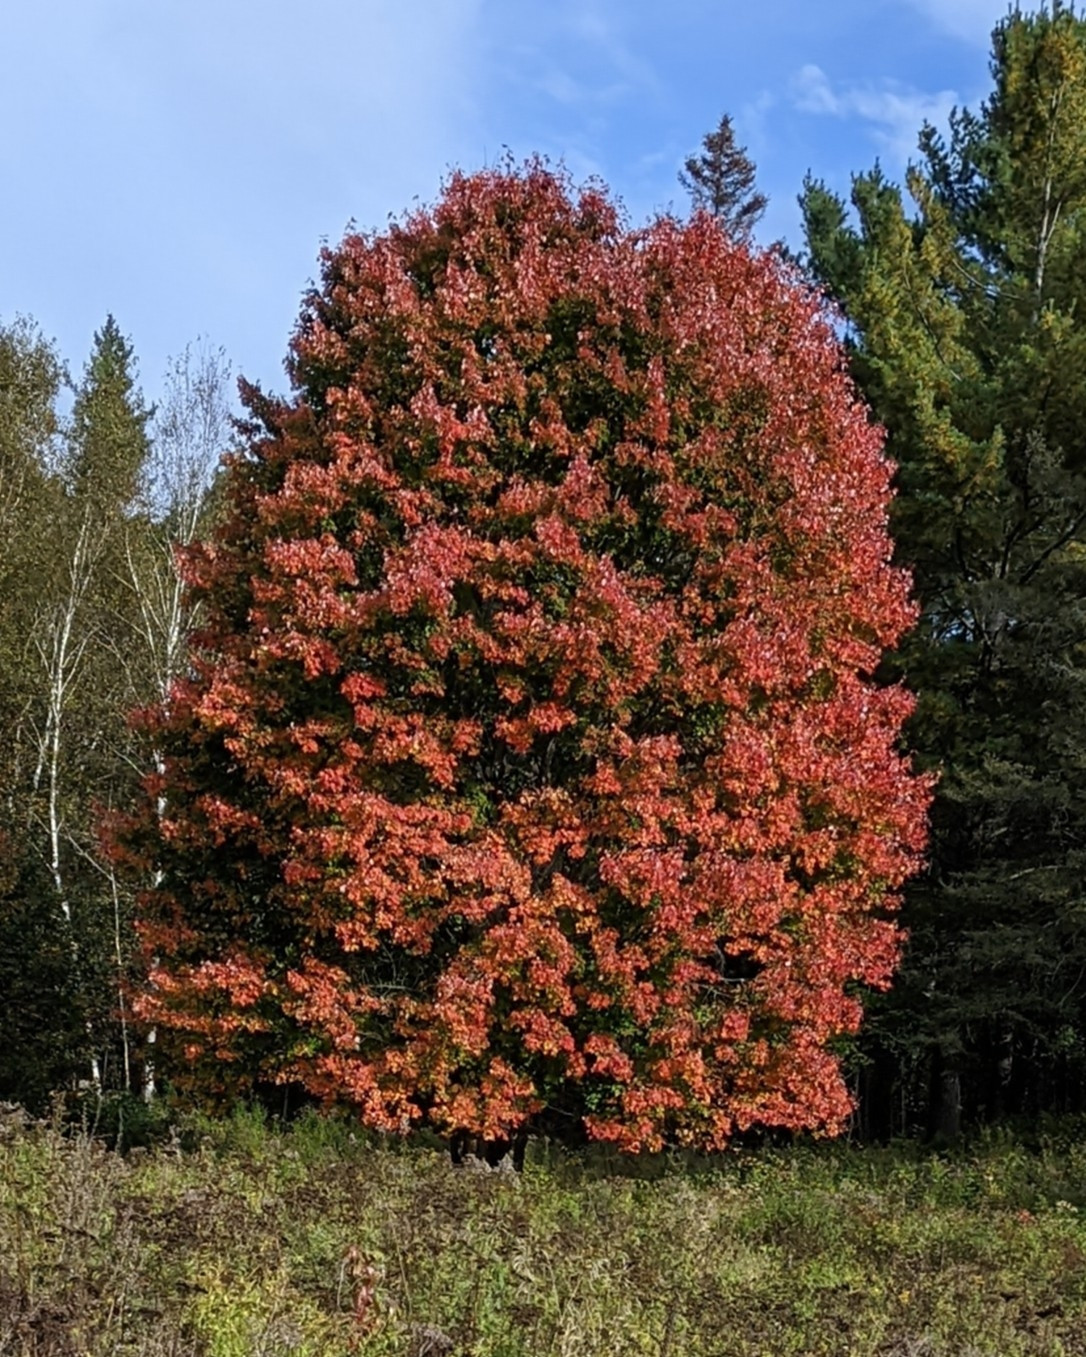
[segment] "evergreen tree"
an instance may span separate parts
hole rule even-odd
[[[888,449],[900,467],[893,525],[899,559],[913,569],[923,619],[892,671],[921,694],[909,735],[927,764],[940,770],[930,869],[908,892],[905,919],[912,936],[901,979],[869,1031],[870,1122],[887,1124],[885,1095],[892,1081],[930,1111],[933,1128],[953,1136],[962,1118],[1082,1104],[1086,1052],[1086,717],[1086,334],[1081,321],[1086,295],[1086,24],[1058,3],[1049,13],[1008,15],[993,36],[993,92],[978,113],[954,112],[946,141],[928,126],[920,137],[922,160],[907,176],[916,214],[907,214],[900,191],[876,170],[853,180],[854,223],[842,201],[812,180],[802,196],[811,274],[835,296],[845,313],[855,378],[888,432]]]
[[[723,115],[715,130],[704,136],[702,153],[689,156],[679,176],[680,185],[690,194],[693,208],[706,210],[716,217],[731,235],[746,241],[764,213],[767,203],[766,196],[755,189],[756,167],[746,153],[746,148],[737,145],[730,115]]]
[[[48,548],[40,570],[25,580],[29,695],[23,724],[25,777],[18,789],[27,848],[34,865],[37,904],[26,936],[50,937],[55,977],[65,976],[50,1009],[78,1014],[83,1039],[69,1048],[68,1079],[89,1078],[96,1086],[113,1079],[113,1057],[125,1055],[114,1024],[131,932],[123,899],[97,848],[98,809],[128,795],[132,761],[127,715],[134,701],[129,662],[137,643],[136,616],[124,576],[132,525],[137,522],[137,496],[149,450],[147,427],[151,414],[138,391],[133,350],[111,316],[96,337],[66,432],[65,451],[50,472],[51,499],[47,523],[34,524]]]
[[[63,528],[65,570],[51,611],[43,618],[50,643],[47,681],[52,698],[49,721],[54,743],[45,763],[50,792],[59,809],[49,814],[50,860],[56,894],[74,935],[92,1054],[104,1056],[106,1082],[121,1083],[120,1061],[128,1081],[129,1049],[116,1020],[122,1007],[121,982],[133,949],[130,900],[98,852],[98,821],[102,808],[120,803],[130,794],[134,751],[128,713],[152,695],[142,667],[139,609],[128,584],[129,562],[150,530],[145,502],[151,450],[150,426],[155,411],[144,403],[133,345],[110,314],[95,338],[73,406],[69,431]],[[64,674],[55,639],[70,628],[70,672]]]
[[[88,1079],[114,1086],[134,1080],[121,981],[133,951],[130,896],[98,849],[99,810],[130,799],[134,749],[127,714],[153,700],[162,701],[181,661],[189,618],[182,605],[172,546],[191,539],[206,516],[213,459],[227,439],[227,363],[221,351],[187,349],[167,374],[163,415],[154,421],[139,391],[133,347],[110,317],[98,334],[67,424],[56,411],[67,378],[61,361],[29,320],[0,329],[0,726],[6,737],[0,744],[0,1099],[12,1098],[41,1110],[51,1091]]]
[[[131,342],[124,337],[111,314],[101,329],[94,334],[94,345],[72,412],[70,477],[72,493],[79,507],[107,517],[131,504],[139,487],[140,474],[146,463],[149,450],[148,424],[155,412],[145,406],[136,384],[137,371]]]

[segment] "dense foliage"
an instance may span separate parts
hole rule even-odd
[[[838,1128],[850,1110],[833,1044],[860,1021],[856,984],[885,985],[896,961],[895,892],[918,861],[927,793],[896,749],[910,697],[868,676],[912,618],[904,573],[892,567],[885,523],[890,469],[844,375],[829,322],[773,255],[751,255],[706,214],[630,233],[600,190],[573,196],[562,178],[537,165],[452,179],[440,203],[377,237],[352,235],[324,254],[322,283],[306,300],[289,360],[294,399],[276,402],[249,387],[246,448],[229,466],[221,528],[186,557],[193,599],[205,612],[189,672],[145,721],[162,764],[117,843],[156,883],[143,895],[142,934],[151,974],[139,1008],[182,1085],[233,1093],[278,1080],[357,1107],[370,1126],[399,1130],[420,1122],[498,1140],[529,1124],[642,1149],[673,1139],[716,1147],[747,1125]]]
[[[866,996],[862,1035],[842,1042],[860,985],[889,973],[893,881],[847,847],[864,816],[897,843],[849,768],[856,805],[818,799],[870,717],[891,731],[901,698],[870,698],[869,666],[905,618],[898,584],[866,585],[879,553],[885,471],[838,375],[829,334],[780,264],[740,250],[764,203],[727,117],[687,161],[683,182],[733,244],[703,219],[629,236],[598,194],[576,203],[550,185],[559,216],[484,197],[464,179],[438,211],[332,252],[299,331],[289,403],[256,394],[220,537],[188,562],[193,585],[184,597],[172,549],[208,534],[213,463],[231,442],[224,356],[197,347],[171,366],[153,414],[141,394],[133,343],[107,319],[76,381],[30,320],[0,328],[0,1091],[41,1110],[58,1087],[155,1089],[154,1041],[204,1089],[245,1090],[279,1077],[322,1097],[372,1073],[377,1120],[414,1115],[482,1126],[491,1045],[509,1082],[493,1104],[544,1129],[703,1139],[755,1121],[834,1124],[845,1104],[833,1069],[842,1050],[861,1135],[957,1130],[972,1122],[1086,1107],[1084,869],[1084,523],[1081,358],[1086,26],[1061,2],[1036,15],[1011,13],[994,34],[991,97],[977,112],[956,112],[945,139],[925,128],[907,199],[877,171],[855,180],[852,208],[813,180],[804,191],[808,275],[839,304],[852,377],[886,431],[897,491],[889,512],[896,559],[914,578],[921,619],[875,676],[919,694],[903,742],[939,779],[929,868],[905,888],[906,951],[890,992]],[[140,762],[175,780],[152,785],[130,849],[143,868],[119,875],[95,838],[98,812],[130,803]],[[151,1003],[176,1004],[179,1025],[133,1026],[128,981],[158,955],[164,969]],[[157,880],[142,963],[132,933],[133,893]],[[133,732],[125,712],[165,702],[181,672],[180,701]],[[188,631],[205,595],[210,625],[203,654],[187,658]],[[197,1030],[244,1017],[249,1032]],[[697,1110],[702,1095],[722,1113],[716,1127]]]
[[[222,394],[222,365],[179,359],[168,377],[160,414],[154,415],[141,398],[133,346],[110,317],[97,333],[67,418],[62,410],[67,373],[51,346],[28,320],[0,328],[0,763],[0,1099],[15,1098],[38,1110],[54,1091],[84,1081],[97,1088],[130,1086],[139,1079],[139,1052],[132,1038],[124,991],[134,954],[129,892],[97,849],[100,807],[131,803],[138,750],[127,716],[132,707],[161,695],[165,673],[179,662],[184,618],[168,605],[180,595],[170,540],[190,530],[207,484],[207,469],[221,449],[225,422],[210,391]]]
[[[1061,3],[1036,15],[1012,14],[994,32],[992,94],[979,112],[954,114],[948,142],[927,127],[921,138],[922,159],[907,181],[917,211],[907,214],[900,191],[875,171],[854,182],[855,222],[824,186],[809,183],[804,202],[811,267],[845,310],[855,379],[888,431],[888,450],[900,467],[892,524],[899,560],[913,571],[923,614],[895,669],[921,697],[907,736],[927,764],[943,769],[935,804],[930,870],[908,890],[905,917],[912,937],[901,976],[870,1033],[870,1127],[903,1129],[934,1100],[936,1127],[953,1136],[961,1120],[1081,1106],[1086,1072],[1084,845],[1086,841],[1086,511],[1082,311],[1086,296],[1086,24]]]
[[[119,978],[131,950],[119,894],[96,858],[96,801],[131,798],[133,744],[125,712],[139,693],[119,655],[133,655],[122,573],[131,507],[148,449],[147,412],[139,396],[132,349],[110,316],[99,332],[74,399],[71,419],[63,422],[56,409],[67,376],[52,349],[28,321],[0,331],[0,719],[4,732],[0,787],[0,1097],[14,1095],[38,1106],[52,1089],[76,1078],[101,1080],[103,1065],[120,1053],[114,1040]]]

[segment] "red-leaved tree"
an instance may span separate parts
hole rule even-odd
[[[874,684],[870,673],[912,620],[907,578],[891,565],[886,519],[891,470],[845,376],[829,320],[778,259],[730,242],[707,214],[629,231],[606,196],[534,164],[450,179],[439,204],[376,236],[352,235],[323,255],[322,282],[306,300],[287,362],[294,397],[281,402],[248,387],[244,450],[229,463],[226,518],[213,540],[186,553],[187,583],[206,620],[168,705],[145,717],[165,771],[146,780],[143,806],[116,830],[117,850],[152,876],[141,911],[149,975],[139,1012],[158,1029],[159,1062],[203,1092],[241,1093],[267,1081],[296,1082],[321,1099],[355,1105],[367,1125],[397,1131],[419,1124],[496,1141],[529,1126],[586,1133],[632,1151],[673,1141],[713,1148],[748,1126],[836,1129],[850,1111],[833,1044],[860,1022],[857,987],[885,985],[896,961],[895,892],[919,861],[928,790],[896,749],[909,695]]]

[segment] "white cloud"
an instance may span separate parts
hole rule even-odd
[[[870,124],[874,138],[895,161],[904,163],[916,153],[918,133],[925,121],[943,127],[951,110],[959,99],[952,89],[931,93],[913,89],[894,81],[834,86],[820,66],[809,64],[802,68],[792,82],[793,105],[801,112],[845,119],[857,118]]]
[[[920,10],[943,31],[966,42],[987,47],[992,29],[1008,11],[1008,0],[905,0],[911,7]]]
[[[584,4],[584,0],[578,0],[572,6],[567,20],[573,40],[594,45],[603,58],[621,78],[629,90],[655,91],[659,90],[659,81],[651,63],[634,52],[623,33],[623,6],[610,5],[611,13],[604,13],[601,8]]]
[[[807,112],[845,116],[846,111],[840,96],[834,92],[826,75],[820,67],[814,64],[806,64],[793,79],[793,92],[795,105],[800,111]]]
[[[601,84],[593,81],[576,79],[567,72],[557,67],[550,67],[536,80],[536,88],[554,102],[568,108],[601,107],[619,102],[630,94],[629,87],[621,81]]]

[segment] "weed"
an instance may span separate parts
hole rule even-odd
[[[910,1146],[870,1150],[824,1144],[737,1154],[695,1163],[664,1155],[639,1165],[535,1146],[523,1177],[456,1172],[437,1148],[386,1146],[340,1122],[306,1116],[284,1131],[250,1111],[221,1122],[190,1116],[168,1135],[122,1155],[84,1129],[32,1122],[8,1109],[0,1120],[0,1357],[525,1357],[775,1357],[788,1353],[829,1357],[1086,1357],[1086,1146],[1054,1127],[1027,1144],[990,1135],[968,1153],[927,1155]]]

